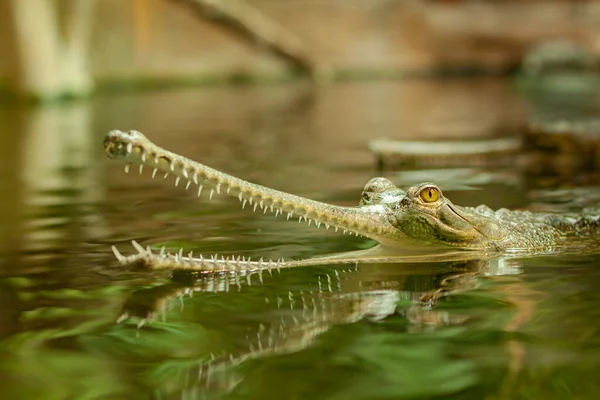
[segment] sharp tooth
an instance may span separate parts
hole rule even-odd
[[[157,168],[154,168],[152,174],[152,178],[155,178],[156,174],[158,170]]]
[[[255,203],[253,208],[253,212],[257,212],[256,211],[258,204],[259,203]]]
[[[116,321],[117,324],[119,324],[128,319],[129,318],[129,314],[127,313],[123,313]]]
[[[128,143],[127,146],[127,153],[131,153],[133,150],[133,145],[132,143]]]
[[[188,254],[188,258],[192,259],[193,257],[193,251],[190,251]]]
[[[280,212],[280,211],[278,208],[275,212],[275,217],[277,217]]]
[[[130,164],[125,164],[124,169],[125,173],[128,173],[130,168]]]
[[[123,256],[114,245],[111,248],[114,254],[118,261],[122,263],[125,262],[126,259],[127,258]]]
[[[335,228],[335,232],[338,232],[338,228],[337,225]]]
[[[169,172],[165,172],[164,176],[162,177],[165,179],[169,176]]]
[[[312,221],[311,219],[308,219],[308,226],[310,226]]]
[[[193,182],[188,180],[187,185],[186,183],[186,188],[184,189],[188,190],[190,186],[192,183]]]
[[[181,258],[183,257],[183,248],[180,248],[180,249],[178,254],[180,259]]]
[[[302,222],[302,216],[300,216],[298,220],[299,223]]]
[[[146,153],[142,153],[141,156],[142,163],[143,162],[145,163],[147,158]]]
[[[216,185],[216,190],[217,194],[220,194],[220,189],[221,185],[219,184]]]
[[[242,210],[244,208],[247,202],[248,201],[244,199],[242,203]]]
[[[133,241],[131,242],[134,247],[138,252],[139,254],[143,254],[145,253],[145,249],[137,242],[135,240],[131,240]]]
[[[326,229],[328,230],[330,227],[330,225],[329,224],[325,224]]]
[[[182,171],[182,173],[184,177],[185,178],[187,179],[189,175],[188,174],[185,168],[183,168]]]
[[[193,179],[194,184],[198,184],[198,177],[196,173],[194,172],[192,179]]]
[[[292,215],[292,214],[290,211],[287,215],[287,220],[289,220]]]
[[[159,165],[160,160],[158,156],[159,155],[155,155],[154,160],[154,164]]]
[[[160,252],[160,256],[165,256],[165,246],[162,246]]]
[[[240,202],[243,200],[243,196],[241,191],[238,195],[238,198]]]
[[[143,171],[143,164],[140,164],[139,167],[139,174],[141,175]]]
[[[274,205],[272,202],[270,205],[270,211],[273,212],[274,210]]]
[[[269,208],[265,207],[264,208],[263,214],[267,214],[266,213],[268,209]]]
[[[346,234],[347,232],[347,230],[343,230],[343,234]]]
[[[262,200],[260,200],[259,204],[261,209],[264,207],[264,201]]]
[[[173,173],[175,170],[175,166],[174,162],[171,162],[170,165],[170,169]]]
[[[203,185],[199,185],[197,195],[199,198],[203,189]]]
[[[175,184],[176,187],[179,185],[181,177],[180,179],[180,177],[176,177]]]
[[[212,188],[209,195],[209,199],[211,200],[213,196],[214,192],[214,191]]]
[[[321,222],[317,222],[319,221],[315,222],[315,223],[318,229],[319,227],[320,229]]]

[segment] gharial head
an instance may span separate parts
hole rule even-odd
[[[369,179],[363,190],[358,208],[386,214],[388,224],[394,227],[396,239],[391,242],[404,242],[424,244],[438,244],[464,248],[497,248],[498,244],[507,236],[508,231],[500,225],[495,217],[489,212],[481,212],[477,209],[457,206],[444,196],[438,186],[432,183],[422,183],[404,191],[397,187],[388,179],[381,177]],[[379,240],[385,245],[395,245],[387,240]]]
[[[258,207],[265,212],[269,210],[277,215],[286,215],[288,219],[293,216],[318,226],[330,227],[371,238],[390,248],[416,248],[422,245],[439,245],[471,249],[498,249],[509,234],[508,229],[501,225],[493,212],[483,209],[456,206],[444,196],[439,188],[431,183],[422,183],[403,191],[386,178],[379,177],[369,180],[364,188],[358,207],[342,207],[301,197],[248,182],[196,162],[157,146],[141,133],[136,131],[124,132],[116,130],[107,133],[103,145],[109,157],[126,163],[126,172],[131,164],[140,164],[140,174],[143,166],[154,168],[153,177],[158,169],[176,177],[175,183],[186,182],[185,189],[196,184],[198,197],[202,192],[203,185],[208,186],[209,198],[222,192],[238,198],[243,208],[247,203],[256,211]]]

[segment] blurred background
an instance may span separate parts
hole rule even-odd
[[[600,51],[600,2],[579,0],[549,1],[366,0],[231,0],[223,1],[199,0],[3,0],[0,24],[0,81],[5,89],[40,99],[86,95],[107,87],[145,87],[154,85],[275,81],[306,73],[323,81],[341,79],[374,79],[420,75],[459,74],[504,74],[515,70],[532,47],[548,41],[567,40],[579,44],[595,55]]]

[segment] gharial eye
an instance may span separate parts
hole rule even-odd
[[[439,199],[440,195],[440,193],[438,189],[434,187],[426,187],[420,191],[419,195],[422,200],[427,203],[431,203],[435,202]]]
[[[371,194],[368,192],[363,192],[362,197],[362,201],[365,202],[370,202],[371,200]]]

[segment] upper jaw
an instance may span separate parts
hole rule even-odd
[[[176,177],[175,185],[178,185],[180,181],[187,182],[186,189],[193,185],[198,185],[198,197],[205,186],[209,189],[211,199],[214,193],[224,193],[238,198],[244,207],[248,203],[256,212],[258,207],[265,212],[269,210],[277,215],[286,215],[288,219],[292,217],[302,219],[317,226],[331,227],[342,232],[365,236],[378,241],[387,240],[394,235],[394,230],[388,222],[384,212],[378,208],[344,207],[328,204],[255,184],[214,169],[162,148],[153,143],[141,133],[136,131],[125,132],[114,130],[107,134],[104,141],[105,151],[110,158],[125,160],[127,172],[129,164],[140,164],[140,172],[144,166],[154,168],[153,177],[157,170],[165,172],[165,177],[170,174]]]

